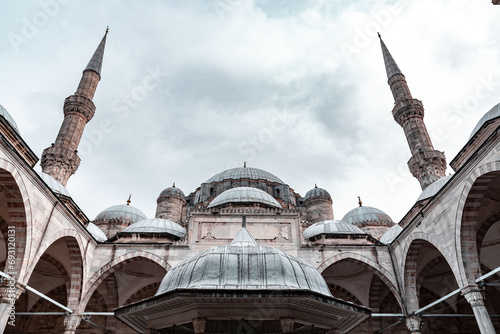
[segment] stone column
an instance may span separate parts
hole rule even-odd
[[[282,331],[282,333],[286,334],[293,333],[294,321],[294,319],[292,318],[280,318],[280,322]]]
[[[421,334],[421,321],[420,317],[413,316],[409,316],[411,317],[406,318],[406,325],[409,330],[410,333]]]
[[[196,334],[204,334],[206,326],[206,318],[197,318],[193,319],[193,325],[195,333]]]
[[[64,322],[65,327],[64,334],[74,334],[81,321],[81,316],[77,314],[73,313],[66,316]]]
[[[8,280],[4,279],[0,286],[0,332],[3,333],[8,324],[13,327],[16,316],[15,315],[15,303],[16,301],[24,290],[18,282]]]
[[[482,294],[482,290],[475,284],[471,284],[461,289],[463,295],[471,306],[477,323],[481,334],[492,334],[496,333],[487,310],[485,306],[484,299]]]

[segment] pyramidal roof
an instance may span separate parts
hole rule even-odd
[[[241,229],[230,244],[230,246],[239,246],[239,247],[243,246],[247,246],[258,247],[259,246],[256,241],[253,237],[245,227],[242,227]]]
[[[103,59],[106,40],[107,34],[109,30],[107,28],[105,34],[95,52],[94,53],[85,70],[91,70],[95,72],[101,76],[101,71]]]
[[[396,63],[394,59],[387,48],[380,35],[379,33],[379,35],[380,41],[385,65],[388,79],[397,74],[402,74],[401,70],[400,69]]]

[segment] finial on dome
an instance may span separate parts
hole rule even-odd
[[[362,202],[360,196],[358,196],[358,198],[359,202],[358,200],[359,207],[362,207]]]
[[[315,184],[315,188],[318,188],[317,185],[318,184]]]
[[[246,216],[242,216],[242,228],[246,228]]]
[[[379,32],[377,32],[379,39],[381,39],[381,36]]]
[[[173,186],[171,187],[175,188],[176,186],[175,187],[175,182],[173,182]]]
[[[130,205],[131,201],[131,195],[130,193],[128,200],[127,201],[127,205]]]
[[[244,162],[244,168],[246,168],[246,166],[247,162],[245,160]]]
[[[109,30],[109,26],[108,24],[105,34],[107,34]]]

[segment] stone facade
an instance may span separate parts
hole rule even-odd
[[[259,244],[273,246],[314,266],[322,275],[334,296],[372,309],[373,316],[355,329],[353,333],[372,333],[391,326],[385,333],[493,333],[500,329],[499,318],[491,318],[490,314],[500,314],[500,288],[487,283],[500,279],[498,273],[486,278],[480,277],[500,267],[500,118],[495,118],[479,130],[458,155],[456,174],[431,196],[417,202],[399,224],[405,229],[391,242],[385,245],[372,236],[326,235],[313,241],[305,240],[302,233],[314,219],[332,218],[331,201],[325,200],[316,208],[269,172],[257,170],[251,175],[243,168],[232,171],[231,177],[209,180],[187,196],[159,196],[156,215],[180,223],[187,231],[187,235],[179,240],[147,233],[124,237],[109,231],[107,242],[98,242],[86,228],[89,220],[84,214],[74,215],[76,203],[50,188],[33,169],[33,157],[26,143],[7,126],[0,127],[3,136],[15,141],[16,146],[5,140],[0,140],[0,242],[0,267],[16,281],[4,280],[0,289],[0,325],[8,333],[102,333],[102,327],[109,333],[135,333],[112,316],[113,309],[153,296],[166,273],[177,264],[213,246],[225,245],[236,236],[245,215],[247,227]],[[405,130],[413,155],[423,169],[417,176],[423,187],[444,174],[443,156],[434,152],[423,123],[423,107],[409,97],[395,112]],[[267,192],[280,203],[281,209],[260,203],[228,203],[212,208],[207,208],[216,196],[233,187],[252,185]],[[87,118],[81,110],[66,114],[77,119],[62,122],[65,133],[54,149],[75,150]],[[401,75],[395,74],[391,87],[396,97],[410,93]],[[81,90],[96,86],[97,72],[86,70]],[[196,317],[188,327],[194,333],[206,332],[205,320]],[[44,170],[64,184],[70,174],[45,166]],[[366,232],[380,234],[388,226],[366,225]],[[282,318],[283,332],[295,333],[289,318]],[[32,288],[58,302],[60,307],[28,290]],[[425,310],[419,310],[449,293],[448,298]],[[57,314],[26,315],[22,312],[61,312]],[[431,152],[431,158],[419,157],[420,152]],[[15,305],[16,316],[11,320],[11,305]],[[413,104],[411,116],[404,109]],[[91,101],[91,92],[81,101]],[[80,99],[79,87],[74,99]],[[64,161],[75,161],[63,156]]]

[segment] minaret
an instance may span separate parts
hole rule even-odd
[[[65,186],[70,176],[75,173],[80,163],[80,159],[76,152],[86,124],[93,118],[96,108],[92,100],[101,77],[101,70],[106,39],[108,28],[103,38],[87,66],[83,72],[82,77],[76,92],[72,95],[65,99],[63,110],[64,110],[64,119],[55,142],[49,148],[45,149],[42,155],[41,166],[43,172],[50,175]]]
[[[393,116],[395,120],[403,129],[405,133],[412,155],[408,163],[409,168],[413,176],[419,180],[422,190],[435,181],[445,176],[446,166],[446,161],[444,153],[434,149],[423,119],[424,115],[424,108],[422,102],[416,99],[412,98],[409,88],[404,76],[385,45],[379,34],[389,85],[395,100],[395,105],[392,111]]]

